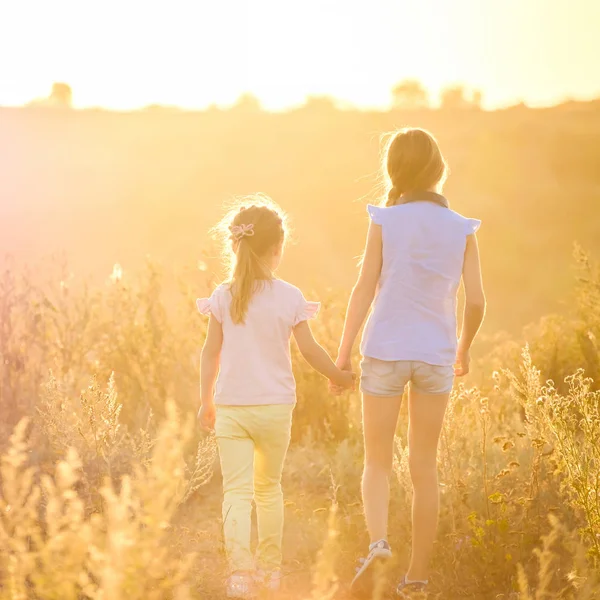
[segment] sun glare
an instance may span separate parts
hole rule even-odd
[[[389,104],[391,86],[404,79],[417,78],[435,94],[443,87],[458,82],[483,90],[487,105],[494,106],[525,99],[532,103],[552,103],[569,96],[588,97],[600,92],[600,78],[590,77],[600,45],[591,23],[600,22],[600,3],[589,0],[570,5],[554,0],[544,4],[544,29],[531,27],[539,18],[539,4],[533,0],[495,3],[472,0],[424,0],[420,2],[307,0],[300,4],[273,0],[247,0],[147,2],[111,0],[82,2],[74,0],[20,0],[0,7],[0,50],[5,59],[0,66],[0,104],[18,105],[45,95],[54,81],[65,81],[72,85],[76,107],[99,106],[116,109],[131,109],[153,104],[176,105],[185,108],[201,108],[211,104],[232,105],[242,93],[253,93],[268,109],[280,109],[303,103],[307,96],[327,95],[360,107],[385,107]],[[505,44],[508,31],[512,42]]]

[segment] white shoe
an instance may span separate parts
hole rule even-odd
[[[256,584],[253,576],[251,573],[239,572],[233,574],[228,578],[226,586],[226,594],[227,598],[246,600],[253,599],[257,596]]]
[[[392,557],[391,548],[385,539],[370,545],[368,557],[360,559],[360,566],[357,568],[356,575],[351,585],[351,591],[354,596],[360,598],[372,598],[374,592],[378,586],[379,578],[383,576],[383,567]]]
[[[270,592],[278,592],[281,587],[281,583],[283,576],[280,569],[275,569],[271,571],[257,570],[255,577],[255,582],[264,589]]]

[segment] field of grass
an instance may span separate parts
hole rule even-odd
[[[220,480],[215,468],[214,439],[202,437],[194,426],[199,350],[206,324],[192,313],[194,285],[182,278],[177,310],[168,310],[161,299],[163,275],[150,265],[138,277],[114,278],[102,288],[72,287],[63,281],[43,285],[41,275],[6,269],[0,281],[0,408],[3,413],[0,512],[0,598],[221,598],[225,566],[220,531]],[[434,598],[595,598],[600,534],[599,460],[600,396],[590,374],[598,381],[600,320],[600,275],[583,254],[578,258],[577,319],[548,319],[526,332],[531,346],[523,352],[518,343],[507,341],[477,364],[478,387],[471,380],[456,388],[441,445],[442,519],[433,568]],[[357,394],[331,398],[324,382],[295,355],[299,397],[284,485],[286,497],[286,598],[343,598],[355,561],[366,544],[359,494],[361,465],[360,410]],[[399,576],[409,548],[409,487],[404,414],[398,431],[396,471],[391,514],[391,538],[399,556],[395,572]],[[333,352],[342,321],[343,304],[329,301],[315,327],[317,337]]]
[[[572,274],[570,270],[573,242],[577,242],[594,254],[600,255],[600,221],[596,216],[600,198],[600,107],[597,102],[537,110],[518,108],[500,112],[462,111],[419,111],[376,113],[305,108],[288,114],[250,113],[239,110],[194,113],[159,111],[119,114],[105,112],[0,109],[0,257],[8,253],[30,263],[50,254],[64,254],[77,279],[93,277],[102,283],[118,261],[126,272],[141,269],[148,255],[171,271],[204,260],[210,272],[219,272],[207,231],[221,216],[223,202],[236,195],[264,191],[289,212],[296,233],[283,265],[282,276],[307,291],[348,290],[356,275],[356,258],[362,250],[366,233],[365,203],[378,197],[380,134],[400,126],[416,125],[428,128],[436,134],[452,169],[446,191],[454,209],[483,221],[480,236],[489,307],[484,333],[493,334],[502,329],[516,334],[523,326],[549,312],[563,311]]]
[[[200,434],[194,420],[198,399],[198,363],[206,322],[194,312],[194,299],[212,286],[217,268],[204,233],[218,215],[223,195],[264,189],[293,214],[298,244],[289,248],[282,275],[317,294],[325,306],[314,327],[316,338],[334,353],[364,228],[363,206],[353,201],[371,192],[377,162],[378,132],[411,120],[437,132],[455,170],[448,193],[459,210],[487,221],[481,235],[492,312],[472,376],[454,391],[440,449],[441,522],[432,571],[433,599],[592,600],[600,597],[600,391],[600,273],[592,258],[600,256],[598,142],[600,115],[588,106],[541,111],[414,115],[335,113],[330,115],[159,114],[125,115],[0,111],[0,164],[3,187],[0,247],[14,256],[3,261],[0,284],[0,600],[98,600],[173,599],[221,600],[225,571],[220,522],[220,482],[214,440]],[[345,598],[355,563],[367,545],[359,493],[362,458],[360,400],[356,393],[330,398],[326,383],[293,354],[299,395],[284,482],[286,509],[284,598],[295,600]],[[410,547],[410,491],[406,451],[406,412],[399,423],[391,513],[391,541],[397,556],[391,579],[400,578]],[[581,250],[572,251],[575,239],[590,251],[591,259]],[[46,255],[64,249],[65,263]]]

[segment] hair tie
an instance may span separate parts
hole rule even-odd
[[[245,237],[251,237],[255,235],[254,224],[250,223],[251,224],[232,225],[230,229],[234,240],[238,241]]]

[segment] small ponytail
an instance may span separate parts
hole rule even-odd
[[[252,296],[257,280],[264,274],[263,270],[258,262],[258,258],[251,249],[249,242],[249,238],[242,238],[237,243],[236,260],[231,282],[231,316],[234,323],[239,324],[244,322],[251,296]]]
[[[250,205],[242,205],[230,212],[215,229],[227,235],[229,274],[230,272],[229,289],[231,296],[230,314],[234,324],[244,324],[250,302],[254,294],[267,282],[274,279],[269,254],[275,252],[283,243],[285,238],[284,215],[277,206],[267,197],[259,196],[252,199],[254,203]]]
[[[393,206],[397,204],[399,199],[402,195],[402,191],[397,188],[396,186],[392,186],[389,190],[387,195],[387,199],[386,206]]]

